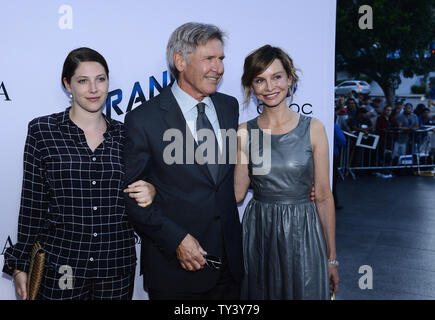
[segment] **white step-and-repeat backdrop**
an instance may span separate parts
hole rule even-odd
[[[299,83],[294,101],[294,110],[320,119],[326,125],[332,156],[334,77],[335,25],[336,0],[255,0],[233,1],[174,0],[156,1],[131,0],[117,1],[95,0],[69,0],[32,1],[17,0],[0,2],[0,109],[2,120],[0,128],[1,163],[0,168],[0,266],[3,267],[3,251],[16,241],[17,225],[21,188],[23,152],[28,122],[36,117],[62,111],[68,106],[69,100],[61,86],[61,69],[66,55],[74,48],[88,46],[100,52],[108,61],[110,72],[110,93],[106,106],[112,117],[122,121],[126,113],[152,97],[159,94],[159,90],[170,83],[171,79],[165,59],[165,49],[169,36],[174,29],[185,22],[193,21],[216,24],[228,34],[225,50],[225,73],[219,91],[235,96],[240,102],[240,122],[245,121],[257,116],[256,106],[252,100],[249,105],[243,105],[243,95],[240,80],[242,74],[244,58],[253,50],[265,44],[281,47],[291,55],[297,68],[301,70]],[[0,299],[17,299],[10,276],[3,274],[0,278]],[[134,299],[148,299],[142,287],[142,278],[137,275]]]

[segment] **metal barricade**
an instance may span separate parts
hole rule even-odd
[[[394,171],[401,172],[397,169],[414,169],[415,174],[429,173],[433,174],[435,159],[435,137],[434,126],[408,131],[399,129],[386,130],[383,132],[375,132],[367,134],[360,132],[348,132],[344,131],[346,138],[346,145],[340,150],[338,167],[338,171],[342,179],[350,174],[354,180],[356,171],[370,170],[374,172],[385,176]]]

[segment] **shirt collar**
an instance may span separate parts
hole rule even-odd
[[[60,112],[57,117],[57,121],[58,125],[66,125],[78,127],[77,126],[70,118],[69,113],[71,106],[68,106],[64,112]],[[119,122],[112,119],[107,118],[105,114],[104,113],[102,114],[107,124],[107,130],[106,132],[112,133],[120,130],[122,124]]]
[[[178,103],[183,114],[188,112],[192,110],[191,109],[195,108],[198,103],[199,102],[179,87],[177,81],[175,81],[171,88],[173,94]],[[206,104],[206,108],[212,108],[213,105],[210,96],[206,96],[201,102],[205,103]]]

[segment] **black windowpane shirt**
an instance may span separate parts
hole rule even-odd
[[[134,271],[136,260],[134,232],[127,219],[124,206],[122,189],[124,174],[124,166],[122,160],[122,147],[124,138],[123,124],[114,120],[107,119],[107,130],[104,136],[105,140],[93,152],[87,145],[84,132],[70,120],[68,107],[66,111],[34,119],[29,124],[24,153],[24,172],[18,228],[18,241],[16,245],[5,252],[5,272],[11,273],[15,269],[28,271],[30,253],[35,241],[40,241],[46,252],[46,266],[58,272],[61,265],[68,265],[72,267],[74,277],[93,278],[103,278],[114,277]]]

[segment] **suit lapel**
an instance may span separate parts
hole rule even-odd
[[[187,152],[191,152],[186,147],[187,143],[194,146],[194,157],[198,146],[188,126],[180,108],[169,86],[160,93],[161,99],[160,107],[165,111],[164,119],[169,128],[173,129],[177,129],[181,131],[183,136],[183,146],[184,162],[186,159]],[[208,169],[206,164],[201,165],[195,162],[200,169],[208,178],[209,181],[214,184],[214,181]]]
[[[229,128],[229,124],[225,115],[226,110],[224,105],[216,94],[210,96],[214,104],[218,119],[220,129],[223,130],[223,129],[228,130]],[[229,168],[228,163],[229,165],[229,151],[228,140],[222,135],[222,147],[225,147],[225,159],[221,159],[224,161],[223,164],[219,165],[218,177],[217,182],[221,181],[221,179],[225,176],[226,172]]]

